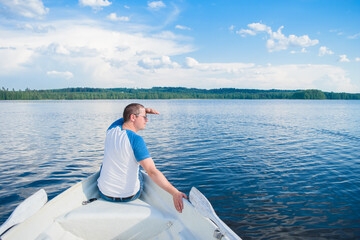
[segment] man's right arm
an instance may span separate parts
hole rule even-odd
[[[169,193],[173,196],[173,199],[174,205],[177,211],[181,213],[183,208],[183,198],[187,199],[187,195],[177,190],[166,178],[156,167],[154,162],[152,158],[147,158],[139,162],[140,164],[145,170],[150,177],[156,184]]]

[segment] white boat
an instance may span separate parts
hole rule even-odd
[[[140,199],[125,203],[106,201],[100,198],[97,186],[97,179],[100,173],[96,173],[75,185],[48,202],[46,193],[43,189],[29,197],[17,207],[9,218],[0,228],[1,240],[24,240],[28,239],[45,240],[77,240],[81,239],[92,240],[123,239],[184,239],[188,240],[201,239],[208,240],[215,239],[234,240],[242,239],[219,219],[208,201],[194,186],[189,195],[190,202],[184,199],[184,208],[182,213],[178,213],[173,205],[172,196],[155,184],[148,175],[144,174],[144,191]]]

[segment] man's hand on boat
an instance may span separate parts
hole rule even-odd
[[[140,164],[144,169],[150,177],[156,184],[169,193],[173,196],[174,205],[176,209],[179,213],[181,213],[183,208],[183,198],[187,199],[187,195],[177,190],[166,178],[156,167],[154,162],[152,158],[148,158],[139,162]]]
[[[187,197],[185,193],[178,191],[173,194],[173,199],[174,205],[177,211],[180,213],[182,212],[184,206],[183,203],[183,198],[187,199]]]

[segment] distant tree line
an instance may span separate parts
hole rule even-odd
[[[211,90],[203,89],[176,87],[154,87],[150,89],[118,88],[67,88],[63,89],[35,90],[28,89],[22,90],[8,90],[3,87],[0,91],[0,100],[65,100],[100,99],[333,99],[356,100],[360,99],[360,94],[325,92],[318,90],[275,90],[239,89],[231,88],[209,89]]]

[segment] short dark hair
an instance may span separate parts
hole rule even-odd
[[[123,115],[124,122],[126,122],[131,118],[129,117],[133,114],[140,114],[140,109],[142,108],[146,108],[142,105],[137,103],[132,103],[128,105],[127,105],[124,110]]]

